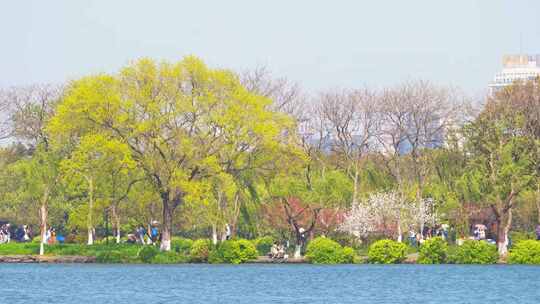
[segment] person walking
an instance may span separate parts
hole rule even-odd
[[[537,226],[535,231],[536,233],[536,239],[540,241],[540,224],[538,225]]]

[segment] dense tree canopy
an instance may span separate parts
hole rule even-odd
[[[284,79],[273,79],[264,68],[239,75],[229,70],[209,68],[198,58],[190,56],[176,62],[159,62],[149,59],[142,59],[129,64],[116,73],[91,75],[71,82],[62,87],[38,86],[1,91],[2,110],[8,115],[1,125],[1,137],[9,140],[0,150],[0,220],[39,225],[42,238],[49,226],[57,227],[73,241],[92,243],[108,233],[107,219],[111,216],[117,242],[140,226],[147,227],[157,222],[161,231],[161,250],[170,250],[173,235],[211,238],[215,243],[236,236],[253,238],[268,235],[292,241],[300,252],[308,239],[318,235],[366,239],[378,234],[401,239],[406,230],[415,229],[422,233],[424,225],[450,224],[460,237],[465,237],[474,221],[492,221],[501,254],[505,254],[510,230],[534,226],[531,222],[540,218],[540,93],[538,83],[517,83],[489,97],[477,115],[473,115],[457,91],[422,81],[408,82],[382,90],[331,90],[312,97],[302,92],[299,86]],[[474,212],[490,215],[480,219]]]

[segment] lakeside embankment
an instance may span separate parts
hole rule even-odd
[[[0,245],[0,263],[66,263],[149,264],[240,264],[244,263],[265,264],[298,264],[302,263],[319,264],[486,264],[540,264],[540,241],[532,240],[523,240],[515,244],[508,255],[503,258],[498,254],[496,246],[484,241],[466,240],[459,246],[449,244],[441,238],[433,238],[426,241],[418,248],[387,239],[374,242],[368,247],[354,248],[343,246],[328,238],[315,238],[308,244],[304,257],[299,259],[293,259],[289,251],[289,259],[273,259],[264,254],[268,249],[265,242],[253,240],[238,239],[221,242],[215,245],[208,239],[193,240],[175,237],[171,251],[161,252],[158,246],[133,244],[97,244],[93,245],[77,244],[45,245],[45,255],[39,256],[39,243],[12,243]]]

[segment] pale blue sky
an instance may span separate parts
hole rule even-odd
[[[0,0],[0,86],[21,85],[33,83],[58,83],[90,73],[114,71],[131,60],[145,56],[161,59],[176,60],[187,54],[196,54],[211,65],[239,70],[265,64],[278,76],[284,76],[299,82],[310,92],[332,87],[384,86],[410,78],[431,80],[443,84],[457,85],[470,92],[480,92],[501,67],[500,59],[503,54],[520,52],[520,34],[525,52],[540,53],[540,0],[463,0],[441,1],[431,0],[311,1],[248,1],[210,1],[206,0],[190,1],[89,1],[48,1]]]

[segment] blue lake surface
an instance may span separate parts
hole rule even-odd
[[[540,267],[528,266],[472,266],[450,265],[431,266],[417,265],[393,265],[387,266],[365,265],[323,266],[305,265],[132,265],[68,264],[54,265],[38,264],[0,264],[0,303],[117,303],[314,303],[536,303],[540,303]]]

